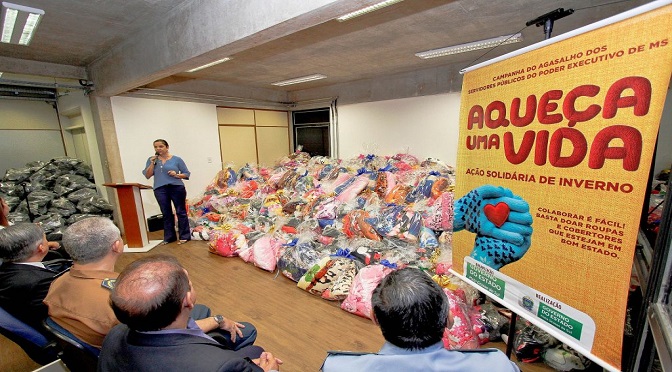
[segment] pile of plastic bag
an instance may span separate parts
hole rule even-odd
[[[189,211],[195,239],[208,238],[212,252],[226,257],[239,256],[254,264],[271,256],[281,263],[287,262],[291,255],[288,251],[300,251],[304,255],[311,255],[317,259],[300,265],[312,266],[325,256],[335,255],[339,249],[350,254],[364,266],[375,263],[406,266],[410,265],[432,270],[431,255],[443,244],[449,244],[452,225],[452,192],[454,185],[454,169],[436,160],[429,159],[422,162],[407,153],[388,157],[363,155],[353,159],[345,160],[309,156],[305,153],[296,153],[281,160],[276,167],[264,168],[248,165],[236,171],[230,168],[219,172],[200,197],[190,201]],[[261,235],[269,238],[257,243]]]
[[[418,267],[433,276],[437,265],[449,265],[439,261],[439,257],[450,257],[453,213],[454,169],[435,159],[420,160],[408,153],[391,156],[363,155],[346,160],[310,156],[306,153],[298,152],[280,160],[276,166],[267,168],[247,165],[237,170],[229,168],[218,172],[203,194],[189,202],[189,212],[193,239],[208,239],[210,252],[225,257],[238,257],[266,271],[276,272],[297,283],[297,287],[326,300],[340,301],[343,310],[368,318],[371,312],[371,293],[383,277],[393,270],[408,266]],[[475,333],[472,341],[446,347],[479,347]]]
[[[11,168],[7,170],[0,184],[0,193],[10,207],[8,218],[12,223],[30,222],[29,211],[33,214],[34,218],[33,222],[41,223],[49,240],[61,240],[62,234],[66,227],[84,218],[95,216],[103,216],[111,218],[113,209],[111,204],[99,195],[93,182],[93,174],[91,168],[79,159],[67,157],[54,159],[47,163],[39,161],[31,162],[20,168]]]
[[[189,213],[193,239],[209,240],[209,252],[226,257],[237,257],[264,270],[277,273],[297,283],[297,287],[325,300],[339,301],[342,309],[362,317],[371,317],[371,294],[381,280],[392,271],[406,266],[417,267],[427,272],[444,290],[449,300],[453,323],[444,332],[443,345],[449,349],[475,349],[491,341],[501,340],[501,329],[510,323],[491,303],[483,303],[483,296],[476,290],[450,274],[452,248],[454,169],[435,159],[420,160],[410,154],[398,154],[393,156],[363,155],[346,160],[310,156],[306,153],[298,152],[280,160],[276,166],[267,168],[247,165],[238,170],[230,168],[220,171],[200,196],[189,201]]]

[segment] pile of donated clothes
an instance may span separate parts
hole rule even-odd
[[[362,155],[346,160],[318,156],[312,157],[303,152],[297,152],[279,160],[275,167],[261,167],[249,164],[237,170],[230,167],[218,172],[203,194],[189,201],[189,214],[193,239],[208,240],[210,253],[226,257],[237,257],[265,271],[276,272],[297,283],[297,287],[325,300],[339,301],[341,309],[362,317],[370,318],[372,291],[383,277],[394,270],[408,266],[420,268],[432,276],[447,294],[454,320],[452,327],[446,329],[443,340],[447,349],[473,349],[500,338],[500,330],[507,322],[477,291],[448,272],[451,266],[455,173],[453,168],[434,158],[421,160],[409,154],[397,154],[392,156]]]

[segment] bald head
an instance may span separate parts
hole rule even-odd
[[[125,324],[131,329],[141,331],[149,331],[163,329],[175,321],[183,309],[183,301],[190,289],[189,279],[185,270],[174,257],[163,255],[145,257],[132,263],[121,272],[111,293],[110,299],[111,305],[119,321]]]

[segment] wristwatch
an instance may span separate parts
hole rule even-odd
[[[218,324],[220,328],[223,324],[225,319],[222,315],[216,315],[212,317],[214,318],[214,319]]]

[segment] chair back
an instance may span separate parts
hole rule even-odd
[[[44,365],[56,360],[61,350],[57,343],[54,339],[48,339],[46,336],[1,308],[0,309],[0,333],[20,346],[32,360],[39,364]]]
[[[47,317],[44,322],[45,328],[55,335],[63,350],[61,359],[72,372],[93,372],[97,370],[97,363],[100,350],[97,348],[80,340],[69,331],[62,327],[49,317]]]

